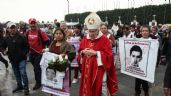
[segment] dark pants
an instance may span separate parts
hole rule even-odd
[[[7,60],[2,57],[2,54],[0,54],[0,61],[5,64],[9,63],[8,62]]]
[[[161,51],[159,50],[158,49],[158,53],[156,66],[157,68],[159,65],[160,61],[161,57],[160,59],[161,55]]]
[[[74,67],[74,78],[77,79],[78,79],[79,69],[79,67]]]
[[[42,55],[43,54],[30,54],[30,61],[32,64],[34,68],[34,72],[36,83],[37,84],[41,84],[41,71],[40,62]]]
[[[135,91],[137,94],[141,94],[141,84],[142,86],[142,87],[145,93],[148,93],[149,89],[148,82],[141,79],[136,78],[135,81]]]
[[[23,60],[21,61],[17,64],[12,64],[12,66],[16,79],[18,87],[23,87],[22,80],[24,84],[24,88],[28,88],[28,79],[26,71],[26,60]]]

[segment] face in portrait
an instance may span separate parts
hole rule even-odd
[[[55,79],[56,75],[56,70],[52,69],[48,67],[47,66],[46,72],[46,76],[47,80],[51,80],[51,81]]]
[[[130,49],[130,65],[135,67],[139,67],[139,63],[142,59],[142,50],[139,46],[135,45],[131,47],[133,48]]]

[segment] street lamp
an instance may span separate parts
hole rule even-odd
[[[68,15],[69,13],[69,0],[67,0],[68,4]]]

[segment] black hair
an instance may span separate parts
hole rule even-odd
[[[129,31],[129,27],[126,25],[122,27],[122,30],[127,29],[125,30]]]
[[[60,26],[60,23],[58,21],[56,24],[57,28],[61,27]]]
[[[48,69],[52,69],[55,73],[56,75],[56,70],[55,69],[50,67],[49,65],[46,69],[47,72]]]
[[[0,22],[0,32],[3,32],[3,26]]]
[[[100,26],[101,28],[103,25],[106,26],[108,29],[108,24],[106,23],[101,23]]]
[[[152,26],[154,27],[151,27],[151,32],[153,28],[157,31],[158,31],[158,28],[156,26]]]
[[[0,33],[3,33],[3,28],[0,27]]]
[[[141,58],[142,56],[142,50],[139,46],[135,45],[131,47],[133,48],[130,49],[130,55],[131,55],[133,51],[141,52],[140,53]]]
[[[130,24],[130,29],[131,27],[134,28],[134,30],[136,26],[133,24],[131,26]]]
[[[59,28],[58,28],[54,31],[54,34],[52,35],[55,35],[57,31],[63,32],[62,33],[64,37],[63,38],[64,41],[66,39],[66,35],[63,29]],[[53,37],[54,37],[55,36],[53,36]]]
[[[141,30],[141,33],[143,28],[147,28],[150,34],[150,30],[151,31],[149,26],[145,25],[141,27],[140,32]]]
[[[82,30],[82,28],[81,24],[77,24],[76,23],[75,28]]]

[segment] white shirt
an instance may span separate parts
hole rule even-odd
[[[135,38],[136,36],[135,37],[135,32],[130,32],[128,36],[126,37],[129,38]]]

